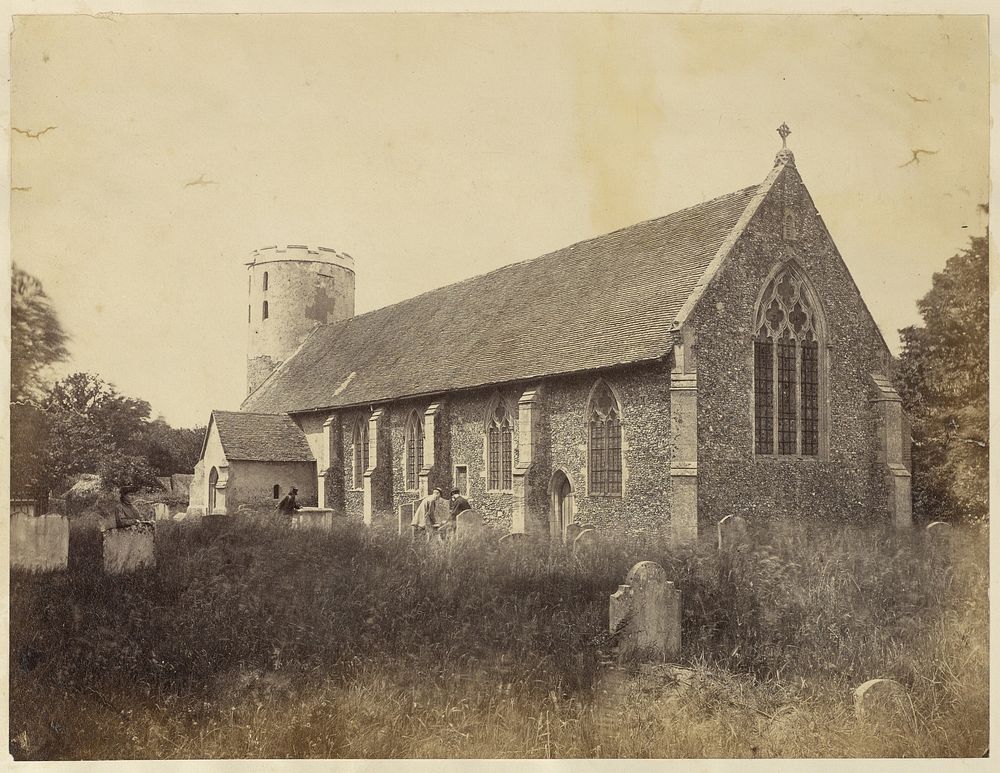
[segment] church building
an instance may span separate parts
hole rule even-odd
[[[781,126],[782,148],[762,183],[361,315],[354,315],[354,260],[334,250],[296,245],[258,249],[249,264],[248,394],[239,413],[214,411],[190,493],[194,512],[237,512],[238,505],[271,501],[296,484],[303,501],[366,524],[395,519],[398,508],[434,490],[458,488],[497,530],[560,538],[574,520],[604,531],[661,534],[680,541],[693,539],[729,514],[754,519],[813,517],[905,526],[911,522],[909,425],[891,381],[894,359],[796,169]]]

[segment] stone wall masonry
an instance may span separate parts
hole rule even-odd
[[[670,499],[670,372],[665,362],[623,368],[605,373],[603,377],[620,396],[622,403],[622,420],[623,496],[591,496],[587,490],[587,444],[589,429],[586,414],[587,400],[598,376],[591,374],[547,381],[543,409],[549,442],[550,466],[565,468],[574,488],[575,520],[593,524],[606,533],[626,532],[653,535],[663,535],[669,527]]]
[[[856,521],[886,518],[887,493],[883,474],[876,463],[879,439],[870,400],[869,373],[886,371],[890,362],[889,353],[847,270],[793,167],[785,169],[695,308],[691,318],[697,326],[698,368],[699,520],[705,530],[730,513],[761,518],[790,515],[846,518]],[[828,458],[755,457],[753,442],[753,365],[752,328],[755,303],[771,271],[784,259],[794,259],[808,277],[820,300],[827,327]],[[784,207],[795,209],[799,225],[797,238],[785,241],[782,226]]]
[[[13,513],[10,520],[10,549],[11,567],[15,569],[38,571],[62,570],[68,568],[69,538],[69,521],[67,517],[57,514],[49,514],[38,516],[21,513]]]

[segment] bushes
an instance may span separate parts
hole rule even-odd
[[[67,574],[46,576],[11,575],[12,738],[23,728],[31,736],[50,737],[36,697],[44,693],[72,696],[68,703],[107,713],[107,703],[141,709],[162,726],[167,704],[174,752],[148,739],[130,744],[113,728],[101,754],[176,754],[212,720],[224,735],[227,722],[251,722],[243,708],[273,693],[288,702],[274,721],[303,722],[298,706],[349,706],[387,721],[385,707],[359,706],[366,700],[394,701],[412,693],[447,726],[452,708],[508,727],[517,712],[537,719],[553,711],[579,733],[601,733],[592,723],[607,712],[594,689],[606,645],[608,597],[638,560],[658,560],[683,593],[685,660],[714,675],[723,694],[734,695],[725,674],[739,680],[739,690],[787,701],[789,685],[807,685],[820,705],[849,715],[850,688],[872,676],[893,676],[911,690],[926,733],[974,745],[986,713],[986,544],[978,533],[957,533],[943,544],[927,545],[925,533],[874,532],[843,526],[772,524],[752,535],[751,548],[719,554],[710,541],[675,551],[657,542],[605,541],[583,564],[561,548],[530,544],[514,552],[491,542],[466,550],[422,544],[346,523],[329,533],[293,531],[279,515],[240,516],[229,530],[216,535],[199,525],[170,522],[157,525],[157,571],[107,578],[91,563],[75,558]],[[292,747],[321,756],[359,748],[326,730],[325,740],[300,729]],[[368,732],[372,754],[419,754],[422,748],[451,749]],[[587,739],[549,729],[549,742],[560,736],[563,753],[590,754]],[[85,753],[79,745],[56,744],[20,756]],[[713,721],[720,708],[707,689],[698,709]],[[224,753],[207,737],[200,741],[200,755]],[[92,540],[74,525],[75,548]],[[197,727],[175,719],[181,709],[200,723]],[[630,753],[653,747],[637,736]],[[948,725],[961,710],[966,731]],[[528,754],[507,741],[506,754]],[[395,722],[418,723],[408,711]],[[243,717],[222,717],[222,705]],[[272,744],[264,756],[282,753]]]

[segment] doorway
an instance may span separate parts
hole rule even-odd
[[[217,493],[216,489],[219,476],[217,468],[213,467],[210,472],[208,486],[209,486],[208,495],[208,513],[212,514],[216,512],[217,502]]]
[[[567,475],[561,470],[555,470],[550,485],[551,499],[550,538],[565,541],[566,527],[575,520],[573,487]]]

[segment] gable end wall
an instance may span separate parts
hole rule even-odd
[[[886,372],[892,359],[847,269],[794,168],[788,166],[780,176],[698,304],[691,319],[697,330],[699,401],[699,520],[703,530],[730,513],[757,518],[810,515],[867,522],[887,520],[884,468],[878,462],[879,441],[870,385],[870,373]],[[776,263],[792,258],[799,264],[817,292],[826,319],[828,352],[826,369],[829,458],[755,457],[753,447],[753,364],[752,328],[755,302]],[[784,212],[790,208],[796,215],[798,238],[786,241],[783,234]]]

